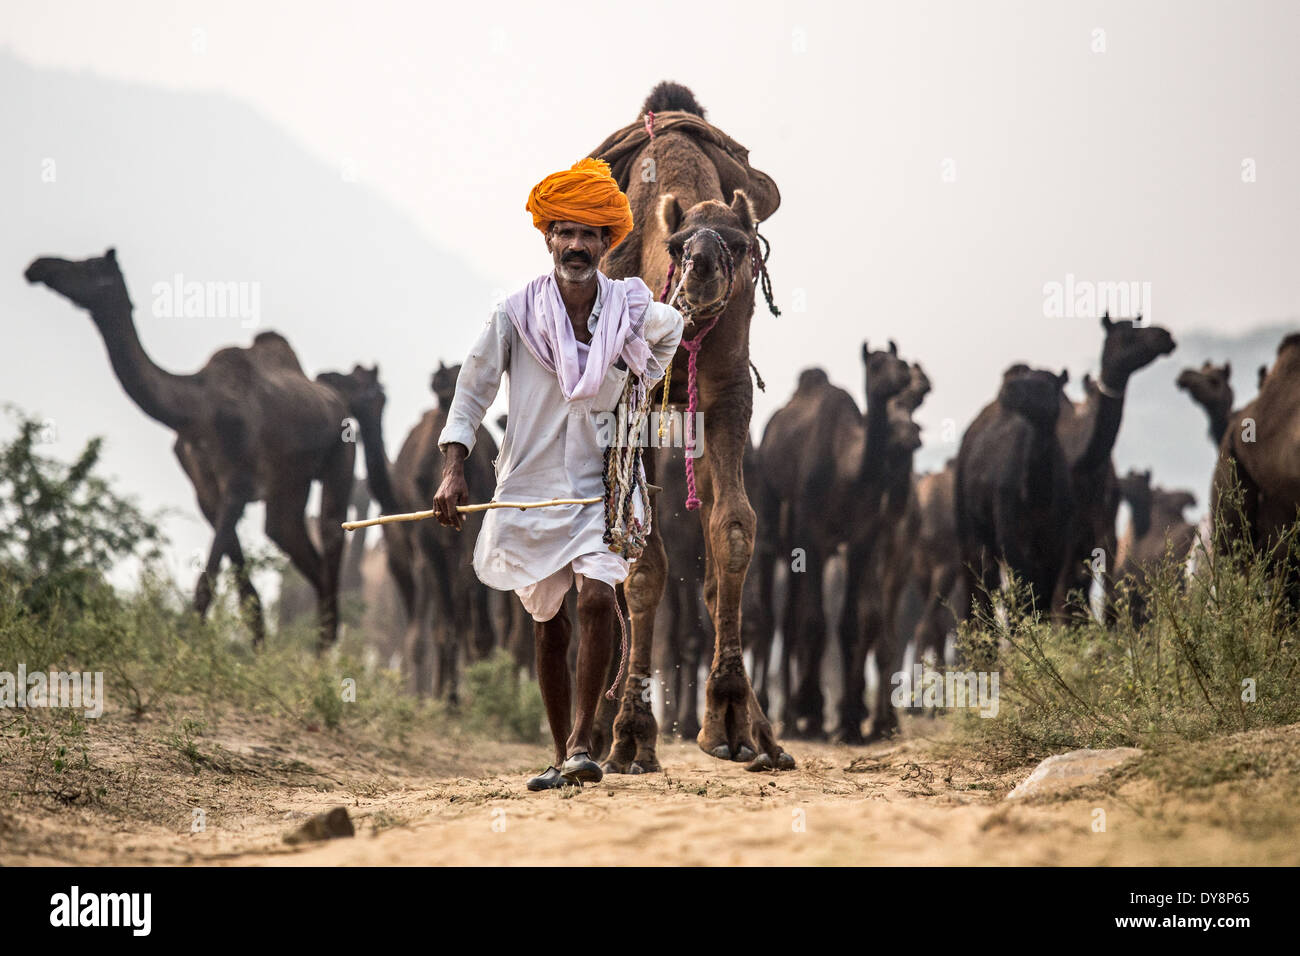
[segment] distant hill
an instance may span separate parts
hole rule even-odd
[[[173,559],[188,583],[190,554],[207,548],[211,537],[171,450],[170,432],[148,419],[128,400],[108,366],[101,339],[86,315],[43,287],[28,287],[21,273],[37,254],[81,259],[115,246],[132,295],[141,339],[155,361],[174,372],[193,372],[221,345],[246,345],[261,328],[287,335],[309,375],[378,360],[390,395],[385,422],[391,456],[431,399],[427,382],[439,359],[459,361],[486,319],[497,282],[474,274],[454,252],[432,245],[405,214],[305,149],[247,105],[225,96],[151,89],[87,74],[36,69],[0,49],[0,211],[0,323],[7,345],[0,357],[0,398],[54,421],[58,441],[50,453],[70,458],[91,434],[106,435],[105,469],[150,507],[176,510],[165,526],[176,544]],[[262,321],[254,328],[230,319],[159,318],[153,314],[151,288],[182,274],[185,280],[258,283]],[[248,545],[262,540],[260,507],[240,527]]]

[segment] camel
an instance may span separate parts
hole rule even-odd
[[[919,518],[913,492],[913,453],[921,446],[920,429],[911,417],[930,390],[930,381],[918,364],[912,362],[906,387],[886,402],[888,432],[878,478],[867,482],[857,503],[853,534],[849,537],[846,576],[846,598],[840,624],[843,682],[837,739],[848,744],[870,742],[894,735],[898,729],[897,716],[890,700],[892,686],[887,678],[901,664],[904,645],[898,632],[898,608],[908,581],[908,556],[917,534]],[[864,738],[860,728],[867,715],[864,698],[866,657],[873,651],[880,679],[870,733]],[[873,390],[869,382],[866,455],[874,455],[871,432]]]
[[[948,460],[942,470],[917,476],[914,483],[915,512],[917,516],[911,567],[914,579],[923,597],[924,605],[915,627],[912,638],[918,660],[930,656],[937,662],[944,661],[946,638],[956,625],[952,610],[962,603],[956,589],[962,578],[955,512],[955,458]]]
[[[688,88],[662,82],[649,95],[636,122],[613,134],[590,155],[606,160],[630,202],[636,228],[601,260],[601,270],[613,279],[638,275],[653,290],[664,289],[671,267],[683,279],[676,303],[691,319],[673,363],[668,399],[677,409],[688,406],[688,362],[692,348],[698,350],[698,408],[703,416],[702,454],[694,463],[705,549],[705,600],[714,628],[714,653],[705,688],[706,705],[696,743],[715,758],[747,762],[747,769],[793,768],[795,760],[782,749],[756,699],[744,665],[741,635],[742,591],[754,547],[755,517],[743,483],[742,461],[753,406],[748,343],[756,284],[767,275],[759,254],[757,223],[776,211],[780,195],[770,178],[748,166],[746,150],[703,121],[703,112]],[[661,533],[662,503],[654,502],[651,533],[623,588],[631,618],[631,651],[616,718],[610,705],[597,712],[597,737],[613,740],[603,766],[608,773],[657,772],[657,727],[645,687],[652,667],[655,618],[669,572]],[[647,480],[655,481],[657,454],[646,454]]]
[[[879,531],[877,514],[885,479],[886,448],[891,434],[890,401],[912,383],[912,373],[892,342],[888,350],[872,351],[866,342],[861,350],[865,369],[867,409],[865,419],[849,392],[832,385],[822,369],[808,369],[800,374],[794,396],[768,421],[758,452],[768,506],[768,524],[777,530],[775,554],[791,563],[782,627],[783,641],[782,687],[785,706],[783,721],[785,733],[823,737],[824,701],[821,685],[821,666],[827,640],[827,625],[823,599],[825,564],[841,545],[854,539],[846,594],[851,595],[870,556],[869,543]],[[847,599],[841,615],[841,638],[847,665],[858,653],[860,642],[856,602]]]
[[[1295,524],[1300,503],[1300,332],[1287,335],[1280,343],[1274,365],[1267,372],[1257,397],[1232,414],[1221,443],[1211,493],[1211,512],[1216,550],[1234,538],[1244,538],[1256,552],[1270,556],[1277,548],[1285,531]],[[1240,485],[1241,514],[1228,501],[1235,483]],[[1292,590],[1293,597],[1300,596],[1300,592]]]
[[[1180,373],[1176,381],[1177,388],[1186,392],[1203,410],[1207,416],[1209,437],[1216,447],[1221,444],[1233,411],[1234,393],[1231,383],[1231,363],[1218,366],[1207,360],[1200,369],[1186,368]]]
[[[459,662],[463,644],[473,633],[472,656],[483,656],[491,651],[494,641],[486,589],[476,580],[469,562],[468,542],[473,541],[482,517],[475,514],[467,523],[472,536],[460,537],[431,521],[382,525],[389,570],[397,586],[406,619],[404,662],[412,690],[422,698],[434,691],[454,703],[458,698]],[[437,445],[460,367],[440,365],[430,382],[440,406],[427,412],[407,437],[396,461],[389,465],[382,430],[382,413],[386,398],[375,367],[368,369],[358,365],[347,376],[333,371],[317,377],[346,398],[348,409],[359,425],[370,488],[385,514],[429,509],[441,471],[441,457]],[[466,474],[474,501],[489,500],[495,487],[495,475],[490,462],[496,455],[496,444],[485,428],[480,427],[474,451],[466,463]],[[436,661],[429,660],[429,648],[436,648]]]
[[[1031,369],[1021,363],[1006,370],[997,399],[982,410],[963,435],[956,463],[956,519],[968,594],[986,621],[992,611],[992,597],[999,587],[999,561],[1026,586],[1034,609],[1045,614],[1068,553],[1060,533],[1074,517],[1068,467],[1057,429],[1068,374]],[[964,618],[971,612],[969,604],[959,609]]]
[[[1185,520],[1183,512],[1196,504],[1195,496],[1186,491],[1170,491],[1150,484],[1151,472],[1131,471],[1119,480],[1120,497],[1130,505],[1131,523],[1118,545],[1115,580],[1127,583],[1130,591],[1130,609],[1134,627],[1140,627],[1148,618],[1144,589],[1168,554],[1183,560],[1190,550],[1196,535],[1196,527]]]
[[[103,256],[74,261],[51,257],[35,259],[24,273],[28,282],[43,284],[89,312],[106,345],[111,365],[128,396],[150,417],[178,433],[174,452],[195,488],[200,509],[215,531],[212,546],[195,588],[194,609],[205,617],[223,557],[231,559],[255,647],[264,642],[264,624],[260,599],[248,576],[236,527],[248,503],[266,502],[265,532],[317,591],[318,649],[323,650],[337,640],[339,571],[343,554],[343,522],[352,490],[355,448],[342,438],[346,406],[335,392],[308,379],[287,339],[275,332],[259,332],[249,348],[221,348],[196,374],[180,375],[163,370],[147,356],[135,328],[132,303],[113,248]],[[313,480],[321,484],[320,551],[313,544],[303,516]]]
[[[1062,621],[1071,613],[1086,613],[1096,549],[1113,561],[1117,545],[1115,528],[1119,503],[1117,481],[1111,457],[1121,423],[1128,380],[1136,372],[1174,350],[1176,344],[1168,331],[1160,326],[1140,326],[1141,315],[1134,320],[1112,320],[1107,312],[1100,321],[1105,333],[1098,379],[1080,408],[1062,396],[1062,413],[1058,421],[1058,432],[1070,471],[1070,486],[1073,499],[1073,523],[1065,530],[1069,541],[1069,557],[1054,591],[1053,615]],[[1108,597],[1110,576],[1104,577],[1104,591]],[[1074,604],[1074,594],[1082,595],[1082,604]]]

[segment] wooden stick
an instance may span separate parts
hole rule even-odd
[[[494,501],[457,507],[457,512],[470,513],[502,508],[517,508],[521,510],[533,508],[573,504],[591,504],[603,501],[601,496],[577,499],[572,498],[556,499],[534,502],[504,502]],[[346,522],[341,525],[343,529],[349,531],[376,525],[423,520],[435,516],[435,510],[429,510],[420,512],[386,515],[366,520]]]

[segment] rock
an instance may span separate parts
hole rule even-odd
[[[1057,793],[1094,782],[1110,770],[1143,752],[1138,748],[1122,747],[1103,750],[1083,749],[1052,756],[1042,761],[1027,778],[1017,785],[1008,795],[1006,800]]]
[[[355,835],[354,827],[345,807],[339,806],[327,812],[315,815],[309,819],[299,828],[283,837],[285,843],[293,845],[342,837],[351,837]]]

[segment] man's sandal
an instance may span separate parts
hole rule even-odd
[[[568,786],[581,786],[580,782],[563,774],[553,766],[549,766],[543,773],[528,780],[527,789],[534,792],[560,788]]]
[[[599,782],[603,777],[603,772],[600,766],[590,758],[586,752],[580,752],[567,758],[564,762],[561,772],[563,776],[574,779],[584,784]]]

